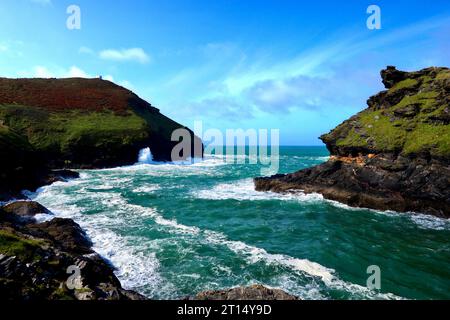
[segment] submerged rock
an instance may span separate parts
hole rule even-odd
[[[192,299],[197,300],[298,300],[298,298],[287,293],[282,290],[278,289],[273,289],[265,287],[261,285],[253,285],[248,287],[239,287],[225,290],[205,291],[198,294]]]
[[[309,193],[321,193],[325,198],[342,202],[351,206],[364,207],[383,210],[410,211],[425,213],[443,217],[450,217],[450,126],[449,122],[450,92],[450,68],[429,68],[414,72],[397,71],[393,66],[381,72],[383,82],[388,90],[379,93],[368,100],[369,107],[344,122],[330,132],[321,137],[331,154],[330,160],[326,163],[290,174],[254,179],[256,190],[263,191],[290,192],[301,191]]]

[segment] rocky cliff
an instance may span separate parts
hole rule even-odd
[[[92,250],[92,244],[83,231],[76,223],[69,219],[55,218],[49,222],[38,223],[35,218],[37,214],[52,214],[48,210],[36,202],[26,201],[18,201],[0,207],[0,300],[141,300],[146,298],[136,293],[123,289],[115,275],[113,267],[106,261]],[[69,268],[78,268],[80,277],[73,277],[74,281],[67,285],[74,270]]]
[[[170,161],[172,148],[177,142],[171,141],[171,134],[175,129],[184,127],[163,115],[154,107],[130,91],[111,82],[99,79],[12,79],[0,78],[0,193],[14,194],[17,190],[39,186],[46,175],[46,169],[61,168],[99,168],[131,164],[136,161],[139,150],[150,146],[155,161]],[[201,147],[201,141],[191,133],[193,138]],[[201,151],[195,156],[202,157]]]
[[[329,161],[318,166],[290,174],[255,179],[256,189],[261,191],[268,190],[283,192],[299,190],[309,193],[315,192],[321,193],[324,197],[354,206],[385,210],[408,211],[420,212],[450,218],[450,68],[429,68],[414,72],[402,72],[391,66],[381,72],[381,76],[386,89],[369,99],[367,108],[344,122],[330,132],[320,137],[331,153]]]

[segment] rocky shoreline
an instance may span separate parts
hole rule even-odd
[[[383,82],[388,90],[382,92],[368,99],[368,108],[343,123],[329,133],[320,137],[326,145],[331,155],[329,161],[317,166],[289,174],[254,178],[255,188],[259,191],[320,193],[327,199],[335,200],[351,206],[393,211],[423,213],[446,218],[450,216],[450,68],[429,68],[414,72],[399,71],[391,66],[381,72]]]
[[[7,202],[0,206],[0,299],[27,301],[60,300],[147,300],[148,298],[134,291],[122,288],[119,279],[114,275],[115,268],[107,261],[92,249],[92,243],[78,224],[71,219],[66,219],[55,217],[48,221],[40,222],[38,217],[42,215],[51,216],[52,212],[40,204],[28,199],[21,193],[17,193],[14,200],[9,198]],[[185,299],[189,300],[297,300],[297,297],[290,295],[279,289],[268,288],[261,285],[254,285],[247,287],[238,287],[230,289],[201,292]],[[69,170],[54,170],[48,172],[40,181],[45,185],[60,181],[66,181],[80,177],[77,172]],[[79,277],[73,277],[75,270],[79,270]]]
[[[135,292],[123,289],[114,273],[113,267],[92,249],[92,244],[80,226],[70,219],[54,218],[49,221],[39,223],[36,219],[36,214],[52,214],[37,202],[23,200],[6,204],[0,208],[0,299],[5,300],[141,300],[146,298]],[[70,277],[75,270],[79,270],[79,276]],[[74,279],[74,286],[70,287],[70,279]]]
[[[16,200],[0,206],[0,299],[7,300],[35,301],[46,300],[147,300],[148,298],[134,291],[124,289],[114,273],[115,269],[112,265],[92,249],[92,243],[79,225],[72,220],[55,217],[48,221],[39,222],[38,215],[53,215],[50,211],[38,203],[30,200]],[[258,285],[246,287],[237,287],[231,289],[201,292],[194,296],[185,298],[189,300],[297,300],[297,298],[279,289],[273,289]]]

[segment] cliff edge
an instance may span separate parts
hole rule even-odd
[[[290,174],[255,179],[256,190],[264,191],[288,192],[294,190],[301,190],[308,193],[316,192],[322,194],[325,198],[342,202],[351,206],[372,208],[382,210],[409,211],[425,213],[450,218],[450,69],[433,67],[414,72],[399,71],[394,67],[390,66],[380,72],[386,90],[368,99],[367,108],[344,122],[330,132],[320,137],[330,152],[330,159],[326,163]]]
[[[171,142],[171,134],[176,129],[185,127],[160,113],[159,110],[130,91],[107,80],[74,78],[62,79],[14,79],[0,78],[0,194],[3,193],[5,199],[24,188],[33,188],[43,184],[42,179],[46,176],[49,169],[62,168],[99,168],[133,164],[136,160],[140,149],[150,147],[155,161],[170,161],[172,148],[179,142]],[[192,140],[201,145],[201,141],[191,132]],[[201,151],[194,156],[202,157]]]

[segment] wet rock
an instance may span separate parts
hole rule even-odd
[[[45,208],[36,203],[30,201],[7,204],[7,213],[3,211],[0,216],[0,243],[0,300],[7,300],[142,300],[146,298],[135,292],[123,289],[118,279],[114,274],[114,268],[93,250],[91,242],[79,225],[70,219],[57,218],[44,223],[27,222],[22,224],[21,217],[16,212],[26,216],[34,213],[47,212]],[[73,273],[74,267],[79,273],[75,287],[69,286],[69,280]],[[16,218],[4,219],[5,216]]]
[[[24,217],[32,217],[38,214],[52,214],[49,210],[40,204],[34,201],[28,201],[25,200],[21,201],[17,201],[9,203],[0,208],[6,213],[13,214]]]

